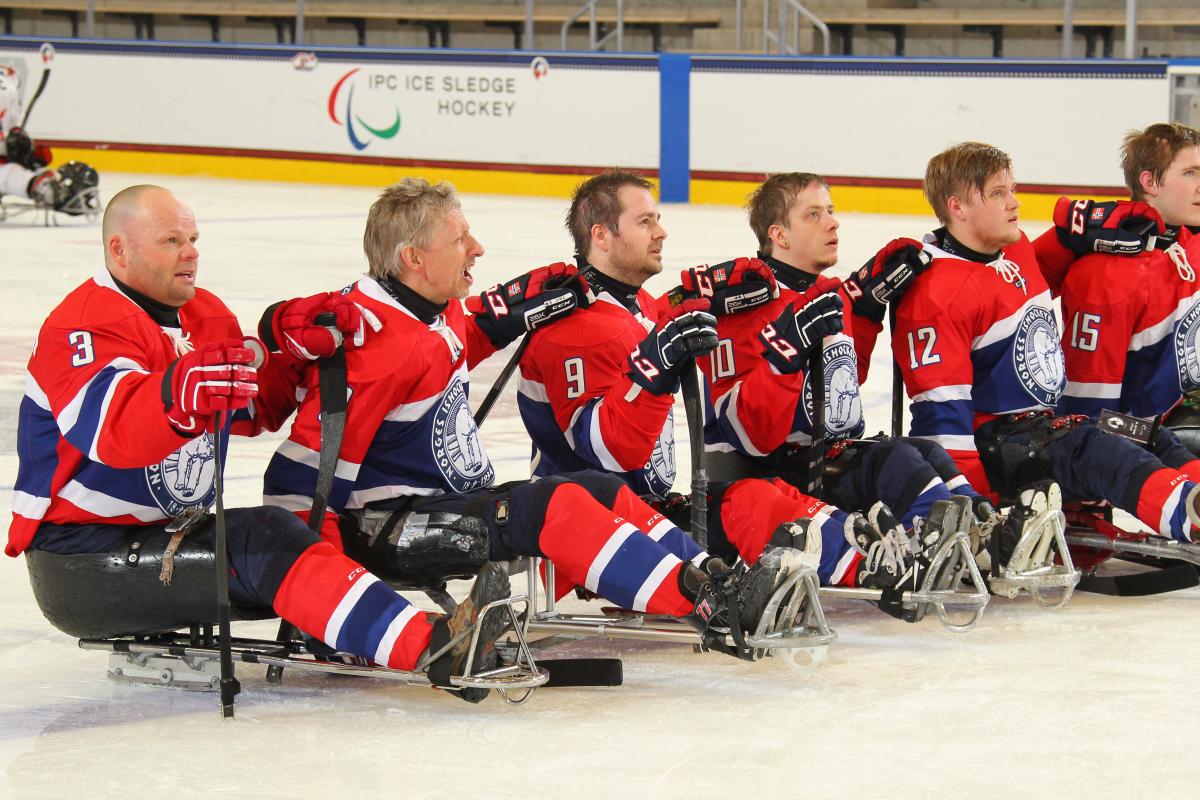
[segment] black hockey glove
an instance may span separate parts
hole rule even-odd
[[[32,140],[25,134],[21,128],[12,128],[4,139],[5,151],[5,156],[10,163],[15,163],[31,170],[37,169],[39,165],[35,165],[34,156],[34,148]]]
[[[587,307],[592,298],[589,286],[574,266],[560,262],[533,270],[507,282],[490,288],[480,294],[467,299],[466,308],[475,318],[478,325],[498,349],[502,349],[528,331],[532,331],[570,314],[579,306]]]
[[[635,349],[629,356],[630,379],[654,395],[673,394],[679,390],[681,377],[685,369],[692,368],[694,357],[711,352],[717,345],[716,318],[708,312],[710,305],[708,300],[690,299],[673,308]]]
[[[1057,236],[1061,244],[1079,257],[1094,253],[1125,255],[1135,255],[1154,248],[1157,236],[1165,234],[1165,224],[1155,209],[1146,203],[1137,201],[1114,201],[1099,203],[1088,200],[1074,200],[1060,196],[1054,211],[1054,222]]]
[[[814,285],[788,305],[777,319],[763,328],[759,336],[765,346],[763,354],[767,361],[783,374],[795,374],[803,368],[811,351],[821,343],[824,337],[839,333],[843,328],[843,304],[837,292],[838,281],[819,277]]]
[[[881,324],[888,304],[899,297],[916,277],[930,266],[931,256],[923,251],[921,243],[911,239],[899,238],[888,243],[856,272],[845,280],[845,289],[851,303],[853,313]]]
[[[710,266],[704,265],[681,271],[681,281],[685,296],[689,298],[711,299],[713,314],[725,315],[743,312],[765,304],[780,296],[774,273],[766,263],[756,258],[739,258]]]

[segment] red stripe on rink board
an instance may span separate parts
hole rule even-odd
[[[1018,193],[1061,195],[1086,195],[1090,194],[1124,196],[1129,194],[1127,187],[1087,185],[1069,185],[1018,183]],[[825,180],[832,186],[921,189],[922,181],[918,179],[886,178],[824,175]],[[710,180],[761,183],[772,173],[750,172],[701,171],[695,170],[690,173],[693,180]]]
[[[38,142],[54,147],[134,152],[265,158],[306,161],[315,161],[396,167],[430,167],[434,168],[524,172],[544,174],[593,175],[603,172],[607,167],[567,165],[538,165],[496,162],[480,162],[410,159],[280,150],[166,145],[138,143],[55,140],[45,139]],[[633,173],[650,178],[657,177],[657,170],[646,168],[624,168]]]

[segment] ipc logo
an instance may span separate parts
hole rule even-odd
[[[329,117],[335,124],[342,125],[343,121],[339,119],[338,110],[341,105],[341,96],[345,94],[344,111],[344,122],[349,140],[356,150],[364,150],[373,140],[356,129],[356,123],[359,128],[383,140],[394,138],[400,130],[401,120],[399,109],[395,108],[394,120],[386,127],[375,127],[364,121],[361,117],[354,114],[353,105],[355,82],[351,78],[362,69],[356,67],[341,77],[332,88],[327,104]]]

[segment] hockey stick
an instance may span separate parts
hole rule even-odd
[[[891,434],[893,438],[900,438],[903,432],[903,403],[901,399],[904,389],[901,371],[893,349],[892,368],[892,397],[891,420]],[[894,304],[888,303],[890,333],[894,337],[896,326],[896,312]]]
[[[34,107],[44,91],[48,81],[51,71],[50,67],[46,67],[43,71],[38,85],[25,110],[25,114],[20,126],[22,130],[25,130]]]
[[[827,433],[825,414],[824,341],[818,342],[809,357],[809,381],[811,389],[813,405],[812,416],[812,441],[810,455],[808,495],[818,496],[822,487]]]
[[[495,381],[474,415],[477,427],[481,427],[487,416],[518,366],[531,341],[533,332],[526,333],[516,351],[507,363]]]
[[[217,580],[218,640],[220,656],[220,691],[221,713],[223,718],[233,718],[235,709],[235,697],[240,691],[240,684],[234,674],[231,638],[231,611],[228,584],[229,562],[223,498],[223,453],[222,438],[225,413],[217,410],[215,417],[214,449],[215,463],[214,487],[215,491],[215,561]]]
[[[327,508],[344,434],[347,402],[347,378],[345,350],[339,345],[331,356],[320,358],[317,363],[321,438],[317,479],[308,521],[309,530],[319,534]],[[280,624],[276,639],[285,643],[294,639],[298,631],[290,622],[283,620]],[[315,323],[336,332],[336,320],[333,312],[323,312],[314,318]],[[282,679],[282,666],[273,665],[268,668],[266,678],[268,683],[279,684]]]
[[[693,362],[688,365],[681,377],[681,386],[689,432],[689,443],[692,465],[691,498],[691,534],[699,546],[704,549],[708,547],[707,518],[708,477],[704,462],[703,410],[697,365]]]

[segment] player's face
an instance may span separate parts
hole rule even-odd
[[[663,270],[662,247],[667,234],[660,221],[661,217],[654,197],[648,190],[635,186],[623,186],[618,191],[617,197],[621,208],[616,235],[611,237],[608,255],[608,265],[613,277],[630,285],[639,286]]]
[[[1175,226],[1181,225],[1200,226],[1200,147],[1187,147],[1179,152],[1165,171],[1160,182],[1152,184],[1151,189],[1147,194],[1147,198],[1160,214],[1168,225]]]
[[[199,235],[194,215],[188,207],[168,192],[152,192],[142,197],[140,210],[132,216],[114,238],[120,238],[114,258],[114,274],[125,284],[156,301],[175,307],[182,306],[194,296],[198,266],[198,252],[196,245]]]
[[[1016,195],[1016,185],[1009,170],[1000,170],[986,181],[982,192],[972,186],[969,198],[960,204],[961,220],[964,236],[954,235],[964,244],[985,253],[995,252],[1020,240],[1019,217],[1018,212],[1020,205]]]
[[[453,298],[463,298],[468,294],[473,281],[471,273],[476,259],[484,254],[484,249],[480,242],[471,234],[468,222],[461,210],[455,209],[446,216],[427,249],[421,250],[420,268],[427,285],[419,292],[432,302],[443,303]]]
[[[813,273],[818,273],[836,264],[838,257],[838,229],[840,225],[834,214],[834,209],[829,190],[821,183],[811,182],[799,193],[786,218],[786,225],[779,229],[772,240],[772,256],[799,269]]]

